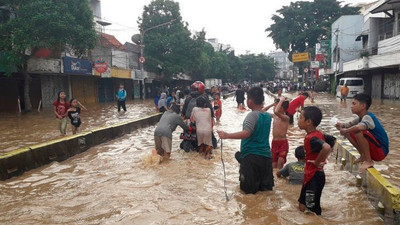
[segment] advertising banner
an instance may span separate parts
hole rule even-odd
[[[320,67],[326,69],[331,68],[331,41],[329,40],[322,40],[321,43],[321,47],[319,51],[324,57],[324,59],[325,60],[321,61],[323,65]]]
[[[91,61],[87,60],[74,58],[68,57],[63,57],[63,59],[64,73],[69,74],[88,75],[92,75],[92,65]]]

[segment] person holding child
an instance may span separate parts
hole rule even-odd
[[[206,98],[200,97],[196,99],[196,107],[193,108],[190,119],[191,122],[196,124],[196,129],[197,143],[199,147],[199,152],[200,154],[204,153],[206,159],[211,159],[212,155],[213,144],[212,143],[213,121],[210,108],[208,106]]]
[[[321,216],[321,211],[320,201],[323,189],[325,185],[325,175],[323,167],[328,156],[332,149],[331,148],[332,143],[328,144],[325,140],[325,136],[321,131],[316,130],[322,119],[322,111],[317,107],[313,106],[309,106],[302,109],[298,123],[299,129],[305,130],[307,134],[304,139],[304,147],[306,155],[306,164],[304,170],[304,181],[299,199],[299,210],[303,212],[307,209]]]
[[[296,162],[292,162],[287,164],[281,169],[276,173],[277,177],[283,177],[288,178],[289,183],[297,185],[298,184],[303,184],[304,180],[304,173],[305,159],[305,155],[304,146],[298,146],[295,150],[295,156],[298,160]]]
[[[223,131],[218,131],[219,137],[222,139],[242,139],[241,142],[240,152],[235,153],[235,157],[238,161],[240,165],[239,173],[240,189],[247,194],[254,194],[259,191],[272,190],[274,185],[273,170],[272,165],[271,152],[269,142],[269,137],[272,119],[269,113],[263,112],[264,96],[264,91],[259,87],[252,87],[247,94],[247,105],[252,110],[246,117],[243,123],[243,130],[235,133],[227,133]]]
[[[336,129],[340,130],[340,134],[344,135],[357,150],[360,154],[360,158],[354,161],[356,163],[362,163],[359,172],[362,172],[374,165],[374,161],[381,161],[386,157],[389,152],[389,141],[388,136],[384,128],[374,114],[368,111],[372,101],[371,97],[366,94],[362,93],[354,96],[351,107],[352,113],[358,115],[355,119],[346,123],[336,123]]]
[[[165,159],[169,159],[171,155],[172,145],[172,134],[175,130],[178,125],[184,130],[188,130],[189,128],[184,122],[182,118],[179,114],[180,114],[180,108],[177,104],[172,104],[171,109],[165,112],[160,119],[154,132],[154,138],[155,146],[157,153]]]

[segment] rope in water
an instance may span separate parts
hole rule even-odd
[[[222,139],[220,139],[221,145],[220,143],[221,155],[221,161],[223,166],[224,178],[224,189],[226,200],[227,201],[229,201],[230,200],[228,194],[227,195],[226,179],[226,171],[224,162],[223,158],[223,154],[222,150],[223,148],[223,144]]]

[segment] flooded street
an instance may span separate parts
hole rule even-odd
[[[59,124],[53,112],[53,109],[46,109],[40,112],[35,111],[27,114],[9,113],[0,113],[0,127],[2,128],[0,131],[0,153],[5,152],[58,138],[61,136],[58,128]],[[127,111],[125,114],[122,110],[119,114],[117,111],[117,102],[107,103],[102,103],[84,106],[89,110],[82,110],[81,115],[82,123],[80,127],[80,131],[86,131],[91,129],[114,124],[123,121],[141,118],[155,113],[154,104],[152,100],[137,100],[133,101],[126,101]],[[67,135],[71,135],[72,134],[70,121],[68,118]]]
[[[334,163],[335,159],[331,157],[326,168],[326,183],[322,196],[322,217],[299,212],[297,201],[301,187],[290,185],[284,180],[275,178],[275,186],[273,191],[247,195],[240,192],[238,177],[238,164],[234,157],[234,153],[239,150],[240,140],[224,140],[222,150],[226,168],[229,201],[225,201],[223,168],[220,158],[220,148],[214,150],[214,158],[208,161],[194,152],[186,153],[179,149],[179,129],[174,133],[171,160],[155,166],[147,165],[141,161],[154,147],[153,136],[155,125],[92,148],[63,162],[56,162],[25,173],[21,176],[0,182],[0,203],[2,207],[0,214],[0,223],[13,224],[289,224],[383,224],[376,211],[371,205],[361,188],[356,187],[354,176],[347,172],[340,170],[340,166]],[[400,183],[394,172],[398,164],[398,144],[394,132],[397,121],[393,120],[399,116],[399,106],[386,103],[379,105],[373,102],[372,112],[376,113],[389,133],[391,139],[389,156],[377,167],[393,183]],[[22,147],[41,140],[34,139],[34,135],[41,138],[50,138],[58,135],[54,117],[50,112],[47,116],[33,115],[29,121],[22,117],[13,117],[26,122],[23,127],[33,127],[32,121],[36,121],[37,127],[28,138],[20,138],[30,132],[11,128],[12,133],[1,133],[1,144],[10,148],[17,143]],[[338,119],[349,118],[350,101],[345,105],[331,96],[321,94],[316,97],[316,104],[322,108],[325,117],[320,128],[337,136],[336,130],[328,124],[331,116],[337,115]],[[85,130],[91,127],[111,124],[120,121],[115,106],[107,105],[104,110],[101,105],[92,107],[82,115]],[[231,132],[241,130],[243,120],[248,112],[238,112],[232,97],[223,101],[223,112],[220,124],[213,128]],[[288,155],[288,162],[295,161],[294,148],[301,144],[305,134],[296,125],[289,130],[290,151]],[[152,104],[150,100],[142,105],[130,105],[125,118],[139,118],[154,112]],[[53,121],[52,125],[43,125],[41,118],[49,123]],[[267,97],[266,104],[270,104],[274,100]],[[1,127],[7,123],[2,120]]]

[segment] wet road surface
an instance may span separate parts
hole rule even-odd
[[[297,210],[297,201],[301,187],[289,185],[284,179],[275,179],[275,186],[273,191],[247,195],[240,192],[238,185],[238,164],[234,157],[234,153],[239,150],[240,140],[223,140],[223,155],[225,162],[227,177],[227,187],[230,201],[226,201],[223,187],[224,179],[219,148],[214,150],[214,158],[208,161],[194,152],[186,153],[179,149],[179,129],[174,133],[171,160],[152,167],[141,160],[149,154],[154,145],[152,136],[156,126],[152,126],[92,148],[63,162],[56,162],[25,173],[21,176],[0,182],[0,206],[0,223],[15,224],[383,224],[376,211],[368,201],[362,189],[355,186],[354,176],[347,172],[341,171],[332,156],[326,167],[326,183],[322,197],[322,217],[302,213]],[[223,101],[223,112],[220,124],[213,128],[232,132],[241,130],[242,122],[247,112],[238,112],[232,97]],[[322,108],[325,116],[320,128],[334,134],[336,131],[329,127],[330,116],[336,115],[340,118],[347,118],[345,112],[349,106],[349,101],[346,108],[333,98],[326,95],[317,95],[316,104]],[[295,126],[289,129],[290,151],[288,155],[288,162],[295,161],[294,148],[302,143],[305,133]],[[392,177],[396,168],[388,168],[396,163],[394,148],[389,158],[382,163],[381,171]],[[98,117],[93,116],[93,121],[111,116]],[[266,104],[272,103],[272,99],[267,97]],[[149,104],[149,112],[153,112],[153,106]],[[82,117],[88,122],[89,114]],[[388,115],[384,109],[381,115]],[[137,111],[133,107],[129,112]]]

